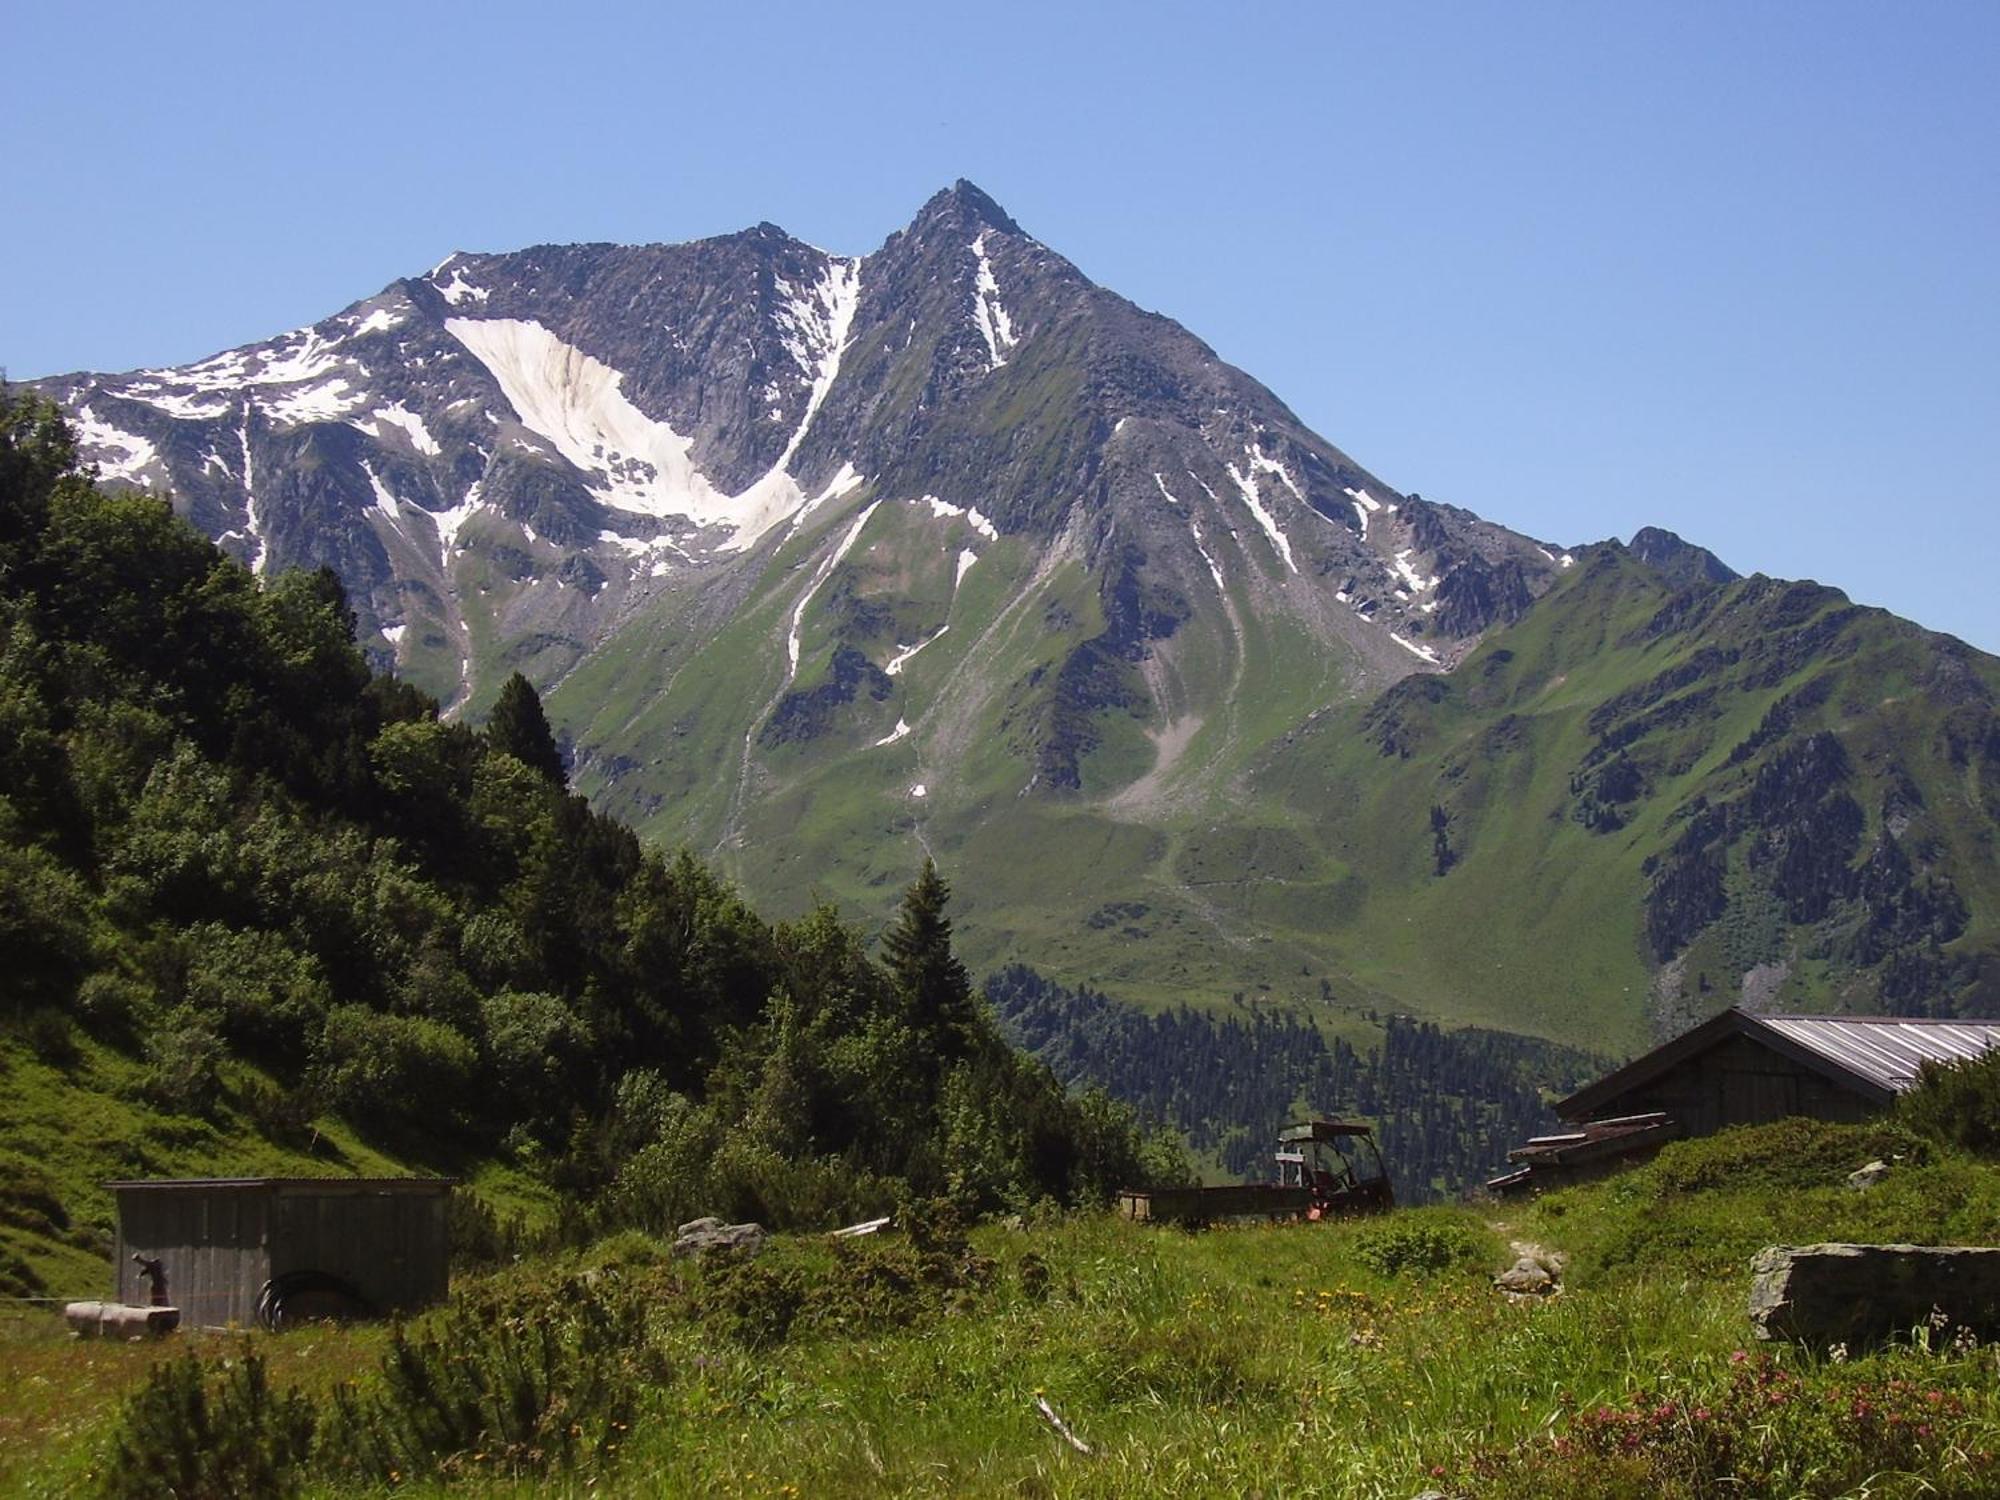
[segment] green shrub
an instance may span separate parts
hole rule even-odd
[[[1656,1195],[1680,1195],[1711,1189],[1792,1189],[1839,1185],[1851,1171],[1873,1159],[1901,1156],[1910,1161],[1928,1160],[1933,1153],[1925,1142],[1894,1121],[1842,1124],[1800,1117],[1763,1125],[1736,1127],[1711,1136],[1670,1143],[1645,1172],[1634,1177],[1649,1183]]]
[[[346,1118],[371,1129],[420,1127],[433,1131],[459,1104],[476,1067],[475,1050],[463,1034],[442,1023],[422,1017],[379,1013],[359,1004],[337,1006],[327,1015],[310,1080],[315,1092]]]
[[[192,1354],[159,1363],[121,1408],[99,1492],[108,1500],[234,1500],[244,1496],[277,1497],[298,1493],[317,1424],[311,1403],[297,1392],[272,1392],[261,1357],[246,1351],[223,1362],[215,1380]]]
[[[226,1051],[212,1019],[186,1006],[179,1006],[145,1030],[144,1052],[147,1064],[140,1082],[141,1095],[160,1108],[178,1113],[207,1116],[217,1107],[221,1092],[220,1067]]]
[[[2000,1157],[2000,1052],[1990,1052],[1976,1059],[1952,1064],[1923,1063],[1915,1086],[1898,1100],[1897,1119],[1904,1126],[1922,1136],[1987,1157]]]
[[[1353,1254],[1364,1265],[1383,1276],[1396,1276],[1408,1272],[1427,1275],[1492,1259],[1493,1248],[1492,1236],[1458,1215],[1417,1210],[1402,1212],[1359,1230],[1353,1242]]]
[[[479,1288],[414,1329],[396,1328],[376,1379],[364,1386],[339,1386],[319,1451],[322,1469],[392,1485],[428,1473],[447,1478],[563,1470],[588,1473],[611,1462],[624,1443],[640,1391],[669,1377],[647,1336],[648,1295],[606,1271],[592,1277]]]
[[[1581,1406],[1571,1400],[1554,1430],[1504,1451],[1474,1457],[1466,1488],[1492,1497],[1645,1497],[1656,1500],[1732,1495],[1988,1496],[2000,1485],[2000,1464],[1990,1446],[1993,1405],[1978,1358],[1943,1362],[1911,1353],[1885,1359],[1866,1372],[1834,1366],[1803,1374],[1786,1370],[1769,1358],[1736,1351],[1726,1375],[1663,1376],[1660,1386]]]

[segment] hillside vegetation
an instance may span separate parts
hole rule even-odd
[[[434,700],[366,667],[340,585],[328,571],[257,577],[193,533],[158,498],[96,489],[52,407],[0,391],[0,966],[0,1292],[87,1294],[101,1287],[110,1217],[103,1179],[150,1174],[447,1170],[480,1180],[489,1250],[523,1209],[574,1237],[615,1224],[657,1229],[705,1210],[802,1226],[886,1211],[901,1194],[948,1194],[968,1211],[1093,1202],[1152,1169],[1128,1113],[1097,1094],[1077,1098],[1001,1041],[953,952],[945,882],[925,866],[876,959],[830,908],[774,927],[690,855],[659,855],[568,791],[548,723],[525,680],[506,685],[484,730],[441,720]]]
[[[1980,1496],[2000,1482],[2000,1388],[1994,1350],[1947,1327],[1914,1329],[1885,1349],[1817,1352],[1751,1343],[1745,1313],[1748,1253],[1773,1239],[1980,1240],[2000,1231],[2000,1173],[1893,1124],[1851,1128],[1793,1121],[1670,1146],[1651,1167],[1496,1218],[1460,1209],[1401,1210],[1381,1219],[1179,1233],[1089,1214],[966,1232],[949,1217],[914,1210],[901,1230],[856,1243],[787,1236],[750,1263],[668,1262],[658,1241],[630,1233],[458,1285],[451,1304],[402,1328],[182,1341],[189,1351],[68,1345],[26,1328],[0,1346],[0,1373],[36,1396],[5,1418],[13,1467],[0,1477],[25,1494],[165,1495],[380,1493],[1089,1496],[1230,1494],[1453,1497]],[[1559,1295],[1510,1301],[1487,1283],[1529,1241],[1570,1258]],[[1887,1180],[1863,1194],[1843,1185],[1852,1167],[1885,1152],[1898,1157]],[[74,1413],[128,1395],[117,1421],[83,1425]],[[1090,1452],[1069,1445],[1047,1422],[1043,1400]]]

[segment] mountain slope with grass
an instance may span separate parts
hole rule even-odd
[[[618,1223],[665,1226],[704,1211],[807,1225],[886,1211],[901,1194],[949,1193],[969,1211],[1101,1200],[1125,1180],[1176,1169],[1171,1145],[1148,1154],[1127,1112],[1099,1095],[1073,1095],[1001,1040],[953,951],[946,882],[919,864],[878,961],[831,907],[773,926],[691,854],[663,857],[572,792],[534,689],[512,678],[482,732],[441,719],[434,699],[366,665],[341,585],[328,570],[256,578],[145,494],[101,492],[78,468],[69,430],[49,404],[0,391],[0,962],[8,976],[0,1015],[0,1294],[90,1295],[101,1288],[110,1227],[104,1179],[138,1175],[355,1174],[413,1168],[474,1179],[469,1246],[525,1207],[577,1234]]]
[[[1328,934],[1361,973],[1412,1003],[1567,1039],[1601,1037],[1629,1049],[1737,1002],[1773,1009],[1992,1015],[2000,1004],[2000,870],[1994,848],[2000,810],[2000,661],[1814,584],[1665,572],[1615,544],[1579,551],[1577,568],[1524,620],[1487,643],[1450,675],[1407,680],[1361,711],[1326,716],[1256,770],[1256,785],[1288,809],[1301,835],[1349,880],[1322,909]],[[1338,786],[1367,787],[1366,796],[1328,796]]]

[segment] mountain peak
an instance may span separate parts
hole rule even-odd
[[[949,222],[964,228],[990,228],[1009,234],[1022,234],[1019,226],[996,201],[969,180],[960,177],[952,186],[933,195],[918,213],[915,225],[920,226],[938,222]]]
[[[1648,526],[1635,533],[1627,549],[1639,560],[1661,573],[1681,582],[1701,581],[1721,584],[1735,581],[1741,576],[1708,550],[1688,542],[1676,534],[1662,528]]]

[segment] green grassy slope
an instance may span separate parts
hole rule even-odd
[[[597,748],[592,793],[664,842],[694,841],[775,911],[800,911],[819,895],[876,924],[925,852],[941,860],[959,892],[962,950],[977,969],[1018,961],[1142,1005],[1218,1005],[1237,992],[1314,1008],[1329,987],[1339,1006],[1400,1010],[1624,1052],[1739,998],[1793,1006],[1949,1010],[2000,1006],[1994,959],[2000,666],[1976,652],[1815,586],[1757,578],[1719,586],[1656,571],[1614,544],[1587,550],[1548,596],[1449,675],[1410,678],[1377,701],[1356,701],[1341,661],[1283,612],[1257,611],[1236,579],[1228,610],[1197,615],[1137,663],[1152,709],[1068,699],[1047,684],[1104,623],[1096,580],[1074,563],[1041,567],[1007,543],[990,549],[954,593],[938,569],[950,537],[912,507],[880,507],[850,558],[824,575],[802,612],[798,678],[785,683],[788,621],[863,497],[774,554],[758,601],[699,653],[674,645],[674,621],[626,634],[562,685],[556,705],[604,704],[578,737]],[[920,640],[931,642],[805,738],[760,742],[762,714],[824,681],[842,645],[881,663]],[[1035,771],[1052,735],[1088,735],[1080,788],[1053,792]]]
[[[1990,971],[1996,898],[1994,704],[2000,664],[1825,589],[1756,579],[1684,595],[1618,549],[1601,549],[1519,626],[1493,640],[1448,679],[1411,679],[1360,716],[1331,717],[1305,735],[1297,754],[1272,757],[1259,782],[1308,819],[1321,844],[1364,872],[1366,889],[1330,918],[1330,934],[1349,963],[1419,1004],[1551,1035],[1636,1045],[1652,1017],[1670,1028],[1752,991],[1786,1008],[1989,1008],[2000,1001]],[[1921,934],[1869,961],[1857,941],[1883,897],[1853,888],[1851,875],[1888,841],[1904,852],[1919,888],[1928,876],[1952,882],[1964,907],[1961,933],[1938,944]],[[1718,915],[1662,952],[1647,924],[1663,868],[1702,808],[1731,808]],[[1782,782],[1784,769],[1816,733],[1839,740],[1847,767],[1829,788]],[[1859,821],[1850,842],[1824,855],[1792,825],[1833,807],[1831,796]],[[1433,809],[1442,817],[1448,867],[1440,874]],[[1784,794],[1758,808],[1760,784]]]

